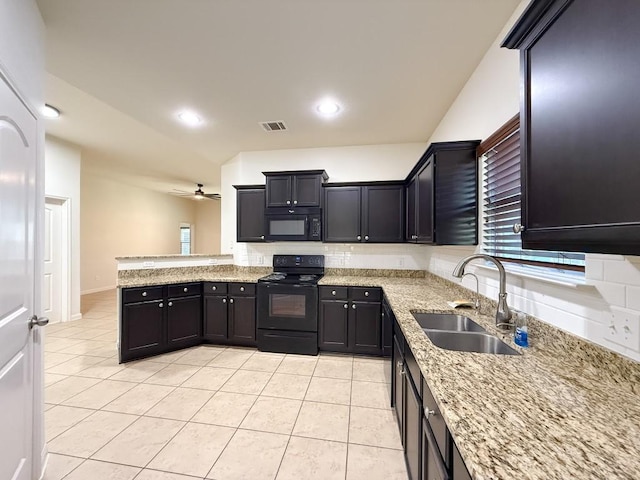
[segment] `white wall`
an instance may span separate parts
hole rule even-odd
[[[83,294],[114,288],[117,280],[117,266],[115,257],[122,256],[174,254],[180,253],[179,228],[181,223],[196,224],[196,201],[125,184],[84,169],[81,172],[81,193],[82,197],[81,220],[81,290]]]
[[[589,286],[575,287],[562,286],[531,279],[508,275],[508,297],[510,305],[527,312],[543,320],[636,360],[640,361],[640,345],[630,348],[608,341],[611,315],[625,314],[635,318],[640,317],[640,258],[609,255],[586,255],[586,276]],[[519,51],[500,49],[499,44],[529,1],[525,0],[521,4],[485,56],[431,137],[430,142],[477,138],[484,139],[496,130],[519,111]],[[429,247],[428,252],[428,268],[431,272],[453,280],[451,273],[457,262],[463,257],[481,249],[458,247]],[[492,298],[497,298],[497,274],[483,269],[475,269],[480,279],[482,293]],[[475,288],[473,279],[465,280],[466,287]]]
[[[372,264],[379,268],[424,268],[424,249],[418,246],[331,244],[324,244],[312,242],[294,242],[267,244],[236,243],[236,192],[232,185],[265,184],[264,171],[323,169],[327,171],[330,182],[393,180],[403,180],[428,146],[424,143],[405,144],[380,145],[242,152],[221,167],[222,185],[222,218],[221,247],[222,253],[233,253],[236,263],[243,265],[270,265],[273,253],[294,253],[325,254],[327,267],[371,268]]]
[[[45,145],[45,196],[52,196],[64,199],[69,202],[70,210],[70,225],[69,236],[71,252],[70,259],[70,317],[62,321],[73,320],[81,318],[80,303],[80,189],[81,147],[47,135]]]
[[[204,200],[196,202],[195,239],[193,253],[200,254],[220,254],[220,248],[221,212],[221,202],[218,200]]]

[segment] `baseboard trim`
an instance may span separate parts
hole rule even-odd
[[[82,313],[78,313],[71,316],[70,321],[82,320]]]
[[[83,295],[95,293],[116,289],[118,287],[115,285],[111,286],[101,287],[98,288],[81,291],[81,295]]]

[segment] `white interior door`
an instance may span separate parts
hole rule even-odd
[[[34,314],[35,282],[34,273],[36,208],[37,120],[0,75],[0,400],[0,479],[31,480],[33,453],[32,437],[34,385],[33,380],[33,340],[29,325],[30,317]]]
[[[57,323],[62,320],[63,286],[66,280],[62,271],[63,233],[62,223],[64,212],[64,203],[54,199],[47,198],[45,204],[44,221],[45,225],[44,264],[44,270],[42,314],[49,318],[51,323]]]

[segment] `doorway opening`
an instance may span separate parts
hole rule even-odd
[[[43,284],[42,297],[43,315],[48,317],[51,323],[57,323],[70,320],[70,258],[70,200],[67,198],[47,196],[45,202],[44,222],[45,228]]]

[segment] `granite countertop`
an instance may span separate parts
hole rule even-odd
[[[205,281],[230,282],[250,282],[255,283],[261,277],[271,272],[272,268],[254,268],[248,267],[244,268],[231,265],[217,265],[213,266],[188,267],[180,268],[165,268],[130,270],[122,270],[118,272],[118,287],[135,287]]]
[[[494,325],[494,308],[488,305],[489,315],[480,315],[472,310],[463,310],[465,314],[521,352],[518,356],[494,355],[443,350],[433,345],[410,312],[452,312],[446,302],[460,298],[460,289],[432,276],[423,279],[328,275],[319,284],[382,287],[424,377],[432,392],[470,473],[475,480],[627,479],[638,480],[640,472],[640,365],[540,322],[530,323],[530,349],[516,347],[509,335],[499,334]]]
[[[125,256],[115,257],[115,260],[140,260],[173,259],[171,258],[187,260],[190,258],[206,258],[229,259],[233,259],[233,255],[227,254],[228,255],[212,254],[191,254],[187,255],[179,254],[163,254],[159,255],[149,255],[129,256]]]

